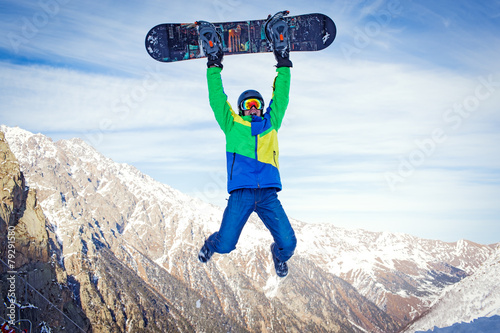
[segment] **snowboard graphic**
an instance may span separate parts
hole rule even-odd
[[[154,59],[161,62],[172,62],[205,57],[199,40],[198,27],[195,23],[165,23],[153,27],[148,33],[145,40],[146,51]],[[328,47],[334,40],[336,36],[336,27],[333,21],[327,15],[315,13],[295,16],[286,16],[285,19],[290,26],[291,46],[291,51],[317,51]],[[267,19],[235,22],[225,22],[213,23],[222,38],[224,55],[271,52],[271,48],[266,39],[264,28]]]

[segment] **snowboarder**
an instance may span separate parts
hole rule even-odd
[[[199,30],[204,51],[208,58],[207,67],[207,79],[210,104],[216,119],[226,138],[226,151],[229,200],[225,210],[219,231],[212,234],[205,242],[199,253],[199,260],[205,264],[216,253],[228,253],[235,249],[241,232],[251,213],[255,211],[271,233],[274,240],[271,251],[277,275],[284,278],[288,273],[287,261],[293,254],[297,243],[294,231],[276,194],[282,189],[278,166],[278,147],[277,132],[280,127],[289,101],[290,73],[292,63],[289,58],[290,46],[288,25],[283,19],[283,13],[279,13],[268,20],[265,29],[266,35],[271,42],[277,63],[277,75],[274,81],[272,99],[264,113],[264,101],[261,94],[254,90],[243,91],[238,100],[238,114],[233,110],[224,92],[221,77],[223,53],[221,40],[213,25],[207,22],[199,22]]]

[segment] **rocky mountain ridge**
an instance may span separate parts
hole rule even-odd
[[[208,265],[200,265],[195,256],[205,237],[218,228],[222,209],[189,197],[142,174],[131,166],[115,163],[78,139],[53,142],[47,137],[17,129],[2,127],[28,181],[38,192],[40,204],[52,225],[62,248],[61,254],[68,276],[74,279],[75,291],[96,332],[111,327],[117,332],[130,330],[132,313],[144,313],[136,316],[144,329],[153,331],[152,318],[172,316],[171,320],[158,324],[178,329],[206,330],[207,321],[234,330],[261,332],[299,331],[310,330],[320,332],[394,332],[426,311],[444,288],[475,272],[494,251],[494,247],[465,241],[450,243],[420,239],[409,235],[340,229],[329,225],[308,224],[293,220],[299,242],[297,253],[290,262],[291,275],[282,281],[275,276],[269,251],[270,236],[256,216],[252,216],[244,230],[237,250],[226,256],[216,256]],[[142,308],[131,305],[142,296],[131,297],[132,290],[124,288],[132,282],[152,294],[146,298],[156,300]],[[113,295],[109,290],[118,287],[129,291]],[[168,309],[169,316],[160,311]]]
[[[32,330],[53,327],[63,327],[68,330],[75,332],[81,331],[85,332],[90,329],[90,323],[77,302],[74,300],[69,281],[60,256],[62,252],[55,238],[52,227],[44,215],[37,198],[36,191],[28,187],[16,157],[12,154],[6,141],[3,132],[0,132],[0,195],[2,199],[0,209],[0,252],[1,256],[0,272],[2,303],[5,307],[0,316],[8,322],[11,328]],[[48,295],[52,296],[50,300],[46,299]]]

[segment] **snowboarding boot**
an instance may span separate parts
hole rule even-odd
[[[220,35],[217,32],[214,25],[208,22],[204,21],[197,21],[198,29],[203,49],[208,59],[207,66],[210,67],[216,66],[222,68],[223,49]]]
[[[206,243],[205,242],[203,246],[200,250],[198,256],[199,261],[203,263],[205,263],[209,261],[212,256],[214,252],[211,251],[208,247]]]
[[[269,16],[265,24],[265,30],[266,38],[271,46],[274,53],[278,53],[282,58],[288,58],[290,50],[290,36],[288,23],[284,20],[284,16],[288,15],[290,11],[281,11],[272,16]]]
[[[277,275],[282,278],[286,277],[288,273],[288,267],[286,261],[281,261],[277,258],[275,256],[273,250],[275,246],[275,244],[274,242],[271,246],[271,251],[273,259],[276,272]]]

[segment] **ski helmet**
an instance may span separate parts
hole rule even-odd
[[[238,107],[240,116],[243,115],[242,104],[246,99],[253,98],[258,99],[260,100],[262,104],[262,108],[264,108],[264,100],[262,96],[258,91],[254,90],[246,90],[239,96],[238,101]]]

